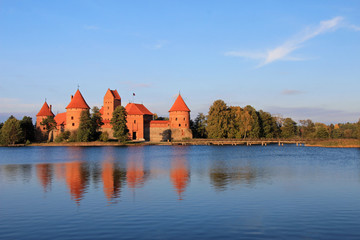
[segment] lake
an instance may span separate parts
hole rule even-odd
[[[40,147],[0,148],[0,239],[191,239],[360,239],[360,149],[325,148],[269,145],[269,146],[154,146],[118,147]]]

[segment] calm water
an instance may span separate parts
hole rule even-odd
[[[360,149],[333,149],[298,147],[289,145],[284,147],[274,146],[185,146],[178,147],[166,146],[123,147],[48,147],[0,148],[0,239],[161,239],[360,239]]]

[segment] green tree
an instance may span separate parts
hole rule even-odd
[[[192,127],[193,133],[195,138],[205,138],[207,137],[206,126],[206,118],[204,114],[203,113],[199,113],[195,119]]]
[[[80,118],[80,122],[77,134],[77,141],[82,142],[86,142],[91,141],[96,131],[94,127],[94,123],[91,118],[89,111],[85,110],[81,112]]]
[[[315,137],[319,139],[326,139],[330,137],[330,135],[326,125],[321,123],[316,123],[315,126]]]
[[[1,134],[1,143],[5,145],[10,145],[10,144],[14,145],[14,144],[23,140],[23,135],[20,124],[20,121],[15,118],[16,117],[10,116],[8,120],[6,121],[1,129],[0,136]]]
[[[296,136],[297,130],[297,125],[295,121],[294,121],[290,118],[286,118],[285,120],[284,118],[283,124],[281,128],[281,136],[284,138],[292,138]]]
[[[357,124],[357,129],[358,139],[360,139],[360,118]]]
[[[24,116],[22,120],[21,119],[20,124],[23,134],[25,143],[27,141],[33,142],[35,138],[35,128],[32,121],[32,118],[27,116]]]
[[[212,105],[209,110],[209,112],[207,118],[207,124],[206,129],[209,138],[226,138],[228,134],[229,128],[228,130],[230,118],[230,111],[226,104],[223,100],[216,100]]]
[[[279,135],[279,128],[274,117],[272,117],[270,113],[260,110],[259,113],[260,120],[261,124],[261,137],[270,138],[277,138]]]
[[[113,115],[111,121],[113,132],[114,130],[113,136],[121,142],[125,142],[128,138],[128,133],[129,131],[126,124],[127,123],[126,118],[127,114],[125,109],[123,106],[119,106],[114,110]]]
[[[98,107],[94,106],[92,109],[91,120],[92,120],[94,136],[93,134],[92,138],[93,140],[97,140],[99,137],[101,133],[100,131],[101,127],[104,123],[102,121],[102,117],[100,111]]]
[[[40,124],[41,125],[45,127],[45,129],[47,132],[48,133],[56,127],[56,125],[57,125],[55,120],[53,116],[48,116],[42,120]]]

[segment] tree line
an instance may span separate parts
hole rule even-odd
[[[360,139],[360,119],[357,123],[333,124],[327,125],[323,123],[315,123],[309,119],[296,122],[290,118],[282,118],[277,116],[273,116],[269,113],[261,110],[258,111],[253,107],[249,105],[242,108],[238,106],[229,106],[222,100],[216,100],[210,107],[207,116],[200,112],[193,122],[191,120],[191,127],[195,138],[225,138],[248,139],[269,139],[280,138],[289,139],[293,138],[312,139],[334,139],[347,138]]]
[[[95,106],[92,108],[91,113],[88,111],[81,111],[79,128],[75,131],[62,131],[53,139],[48,138],[57,128],[57,124],[53,116],[49,116],[43,119],[40,124],[45,129],[45,133],[36,128],[33,123],[32,118],[28,116],[24,116],[22,120],[17,119],[11,115],[4,123],[0,123],[0,145],[28,144],[32,142],[38,142],[49,141],[61,142],[65,141],[70,142],[77,142],[104,141],[108,141],[110,137],[107,131],[102,132],[101,127],[103,124],[99,108]],[[123,106],[119,106],[114,110],[111,122],[113,133],[113,137],[119,141],[123,142],[127,140],[129,131],[126,124],[126,111]]]

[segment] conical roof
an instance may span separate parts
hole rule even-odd
[[[45,101],[42,107],[36,116],[38,117],[39,116],[54,116],[54,115],[51,110],[49,106],[46,101]]]
[[[190,112],[190,110],[187,106],[180,94],[179,94],[173,105],[169,111],[169,112],[176,111],[183,111]]]
[[[89,109],[91,109],[90,108],[83,97],[81,93],[78,88],[75,94],[72,98],[69,104],[65,109],[72,108]]]

